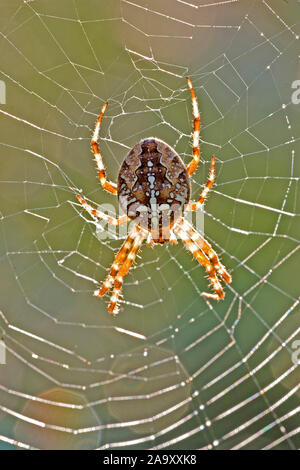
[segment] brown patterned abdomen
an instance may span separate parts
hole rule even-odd
[[[190,200],[190,179],[183,162],[173,149],[161,140],[154,138],[148,138],[135,145],[125,159],[120,169],[118,180],[118,194],[119,202],[123,210],[132,219],[138,219],[140,225],[152,231],[154,241],[162,243],[169,238],[162,233],[165,229],[166,234],[182,211],[183,207]]]

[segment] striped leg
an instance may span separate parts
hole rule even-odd
[[[231,275],[228,272],[224,266],[220,261],[216,253],[211,246],[193,227],[190,223],[184,220],[184,224],[185,230],[189,237],[198,247],[200,249],[204,252],[209,259],[213,266],[217,272],[223,279],[227,283],[231,283],[232,279]]]
[[[200,157],[199,141],[200,135],[200,115],[197,101],[192,84],[189,78],[187,76],[187,80],[190,91],[191,92],[193,109],[194,121],[193,145],[193,158],[187,167],[188,175],[192,175],[196,169],[198,165]]]
[[[187,220],[181,219],[179,222],[183,228],[188,237],[197,245],[197,247],[203,251],[217,272],[223,279],[227,283],[231,283],[232,279],[231,275],[229,273],[219,259],[218,256],[211,246],[193,227]]]
[[[121,292],[125,276],[128,272],[134,261],[143,241],[147,236],[145,230],[139,230],[136,234],[132,247],[121,265],[116,277],[114,287],[108,308],[108,310],[111,314],[115,315],[119,313],[119,299]]]
[[[215,157],[213,156],[212,158],[209,177],[205,186],[205,187],[201,193],[199,198],[196,202],[192,201],[187,205],[187,210],[194,211],[198,210],[203,205],[208,194],[214,183],[215,179]]]
[[[223,299],[225,295],[222,287],[215,270],[216,266],[214,266],[209,257],[206,256],[198,242],[200,236],[192,226],[188,222],[181,218],[176,224],[174,228],[175,233],[177,233],[182,240],[186,247],[193,255],[197,259],[199,263],[203,265],[207,271],[209,277],[213,288],[216,294],[204,293],[202,294],[204,297],[214,299]]]
[[[104,189],[113,194],[117,195],[117,185],[112,182],[108,182],[106,179],[106,173],[101,154],[100,153],[98,142],[99,135],[101,124],[102,118],[107,107],[108,103],[106,102],[103,106],[95,127],[95,128],[91,143],[92,148],[95,158],[97,164],[99,180]]]
[[[112,225],[118,226],[127,222],[128,222],[129,218],[125,215],[117,218],[110,216],[99,210],[95,209],[82,198],[81,195],[76,195],[78,200],[82,204],[85,209],[91,216],[96,217],[109,223]]]
[[[94,295],[98,297],[102,297],[107,291],[111,289],[115,281],[115,279],[119,271],[120,267],[128,255],[132,248],[135,238],[137,230],[135,225],[127,238],[124,242],[116,256],[110,270],[109,274],[103,283],[101,288],[95,291]]]

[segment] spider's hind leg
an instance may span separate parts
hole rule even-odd
[[[94,293],[95,297],[100,297],[104,296],[107,291],[111,289],[114,283],[121,266],[131,249],[135,238],[136,231],[136,227],[134,227],[123,244],[115,257],[114,261],[111,267],[109,274],[103,283],[100,289],[97,289]]]
[[[189,238],[196,244],[198,248],[202,250],[209,260],[218,274],[222,277],[224,281],[228,284],[232,283],[232,278],[230,274],[225,267],[221,262],[218,256],[211,246],[193,227],[188,221],[184,220],[183,223],[183,229]]]
[[[111,314],[115,315],[119,313],[119,297],[120,297],[125,275],[127,274],[134,261],[143,241],[147,235],[146,231],[137,227],[138,231],[137,231],[135,236],[131,247],[127,255],[123,260],[123,262],[119,269],[114,282],[114,286],[108,309]]]
[[[103,297],[113,286],[113,290],[108,309],[111,314],[116,315],[119,311],[119,299],[121,292],[125,275],[127,274],[135,259],[138,251],[143,241],[147,235],[146,231],[136,225],[133,228],[117,254],[111,267],[110,272],[100,288],[95,291],[94,295],[98,297]]]
[[[201,294],[205,297],[218,300],[224,299],[225,294],[216,272],[217,271],[227,283],[231,282],[231,276],[220,262],[216,254],[208,244],[188,222],[181,217],[177,222],[174,228],[175,233],[179,235],[187,249],[191,252],[198,262],[204,266],[207,272],[213,288],[215,292],[214,294],[206,293]]]

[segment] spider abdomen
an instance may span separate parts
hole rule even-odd
[[[124,160],[118,176],[118,195],[120,205],[125,213],[132,219],[138,219],[140,225],[153,232],[153,239],[159,241],[162,237],[160,232],[164,228],[171,228],[175,220],[179,216],[184,205],[190,201],[190,179],[184,163],[174,150],[164,142],[155,138],[149,138],[141,141],[133,147]]]

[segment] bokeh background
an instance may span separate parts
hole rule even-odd
[[[6,364],[0,365],[0,448],[83,449],[218,449],[299,449],[299,368],[292,357],[299,334],[299,217],[298,196],[300,105],[292,102],[293,82],[300,79],[300,3],[292,0],[232,0],[209,2],[205,0],[109,0],[1,0],[0,37],[0,78],[7,92],[0,105],[0,201],[0,279],[0,333],[6,349]],[[118,203],[98,185],[89,139],[102,104],[110,100],[101,131],[101,148],[110,178],[116,180],[119,167],[128,150],[141,138],[154,135],[171,144],[187,163],[191,155],[192,109],[185,78],[191,76],[201,111],[201,164],[192,179],[194,199],[205,183],[212,153],[217,158],[217,179],[204,210],[205,234],[232,273],[233,281],[223,302],[208,301],[201,296],[208,283],[205,272],[180,245],[144,248],[125,282],[122,312],[115,320],[108,315],[105,302],[91,295],[104,277],[122,240],[117,235],[98,241],[99,226],[79,207],[75,195],[79,190],[96,205]]]

